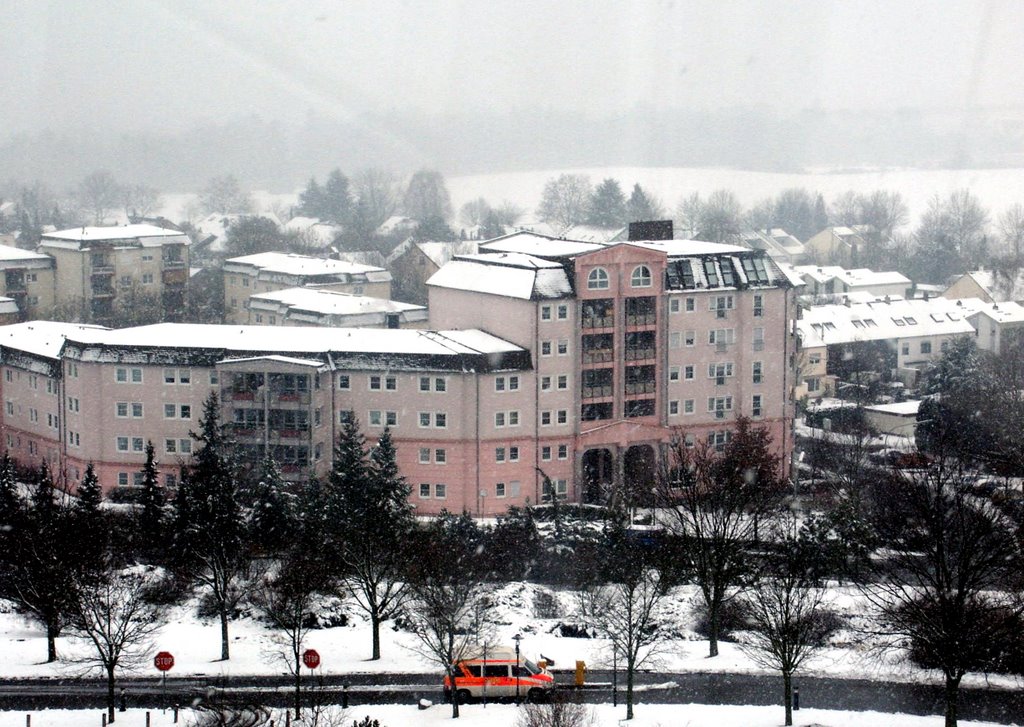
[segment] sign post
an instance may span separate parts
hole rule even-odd
[[[319,653],[314,649],[306,649],[301,656],[302,664],[312,671],[320,666],[321,661]],[[301,674],[297,669],[295,688],[296,686],[295,705],[296,719],[300,718],[301,710]]]
[[[164,704],[166,704],[166,682],[167,672],[173,668],[175,662],[173,654],[167,651],[159,651],[154,658],[154,667],[162,673],[162,695]]]

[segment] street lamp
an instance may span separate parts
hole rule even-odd
[[[520,696],[520,643],[522,639],[522,635],[517,633],[516,635],[512,637],[515,642],[515,653],[516,657],[515,670],[516,684],[515,701],[517,706],[521,703]]]

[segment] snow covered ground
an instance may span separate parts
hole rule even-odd
[[[511,645],[513,634],[522,633],[522,653],[536,660],[542,654],[554,660],[556,669],[572,669],[576,660],[584,660],[590,668],[610,668],[611,662],[606,640],[561,637],[559,623],[575,623],[572,594],[554,591],[554,600],[543,598],[548,589],[527,583],[510,583],[495,590],[491,597],[492,607],[483,615],[491,624],[495,643]],[[195,618],[195,602],[168,610],[168,622],[155,641],[154,649],[172,651],[176,661],[172,676],[201,675],[212,677],[287,673],[273,634],[249,614],[231,623],[231,661],[220,662],[219,622]],[[371,643],[369,626],[357,610],[338,602],[321,610],[321,621],[347,624],[312,631],[305,645],[321,653],[323,674],[410,672],[440,677],[438,668],[417,654],[415,637],[387,623],[382,631],[382,660],[369,661]],[[670,672],[771,673],[755,665],[734,643],[722,642],[718,658],[707,659],[708,642],[693,631],[695,588],[683,586],[663,602],[660,618],[663,640],[645,668]],[[895,653],[884,658],[862,645],[854,627],[837,633],[830,644],[804,672],[804,676],[836,676],[887,681],[941,683],[937,673],[915,668]],[[79,667],[65,663],[45,664],[46,642],[39,627],[11,611],[9,604],[0,601],[0,676],[48,678],[75,676]],[[853,588],[833,588],[828,596],[832,607],[855,627],[865,606]],[[963,686],[1024,687],[1023,679],[998,675],[968,675]],[[71,657],[86,645],[64,637],[58,639],[58,653]],[[151,666],[141,673],[158,676]]]
[[[618,727],[624,724],[634,727],[774,727],[783,723],[782,707],[748,706],[667,705],[639,704],[632,721],[623,722],[625,711],[623,706],[599,705],[592,707],[595,719],[593,727]],[[452,722],[450,705],[436,705],[422,712],[412,705],[385,705],[350,708],[345,716],[344,727],[350,727],[353,721],[369,716],[380,721],[381,727],[426,727],[446,725],[465,727],[515,727],[520,709],[512,705],[465,705],[457,722]],[[941,716],[919,716],[900,714],[807,709],[794,712],[794,725],[812,727],[934,727],[942,722]],[[101,711],[48,710],[32,713],[32,727],[98,727],[101,719]],[[129,710],[118,714],[114,727],[143,727],[145,723],[145,710]],[[20,712],[0,712],[0,727],[25,727],[25,714]],[[172,712],[151,711],[151,727],[164,727],[173,724]],[[995,727],[995,723],[961,720],[961,727]],[[192,714],[186,711],[180,715],[179,725],[193,725]],[[284,725],[283,717],[277,720],[278,725]]]

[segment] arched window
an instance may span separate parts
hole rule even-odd
[[[607,272],[602,268],[595,268],[589,273],[587,287],[591,290],[599,290],[608,289],[609,285],[609,277]]]
[[[650,269],[646,266],[640,265],[633,270],[631,277],[631,283],[632,287],[650,287],[652,282]]]

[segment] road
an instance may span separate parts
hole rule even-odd
[[[778,704],[781,699],[781,679],[772,676],[711,673],[657,673],[637,674],[637,703]],[[938,686],[827,678],[799,678],[794,682],[800,690],[801,707],[847,710],[873,710],[925,715],[942,713],[942,688]],[[126,687],[131,705],[158,708],[176,703],[185,705],[209,695],[282,706],[290,703],[292,687],[288,677],[235,677],[227,681],[200,677],[168,678],[166,687],[156,678],[119,680],[118,687]],[[413,702],[421,698],[440,701],[439,677],[429,674],[358,674],[324,677],[320,698],[339,703],[346,690],[350,704]],[[30,710],[59,707],[76,708],[102,707],[106,685],[100,680],[0,680],[0,710]],[[1006,723],[1020,721],[1024,713],[1024,691],[965,688],[961,690],[960,711],[961,718]],[[588,687],[580,693],[587,702],[611,702],[612,672],[592,671],[588,675]],[[572,673],[557,673],[559,684],[571,684]],[[318,680],[304,674],[304,683],[311,685]],[[620,674],[619,700],[622,695]]]

